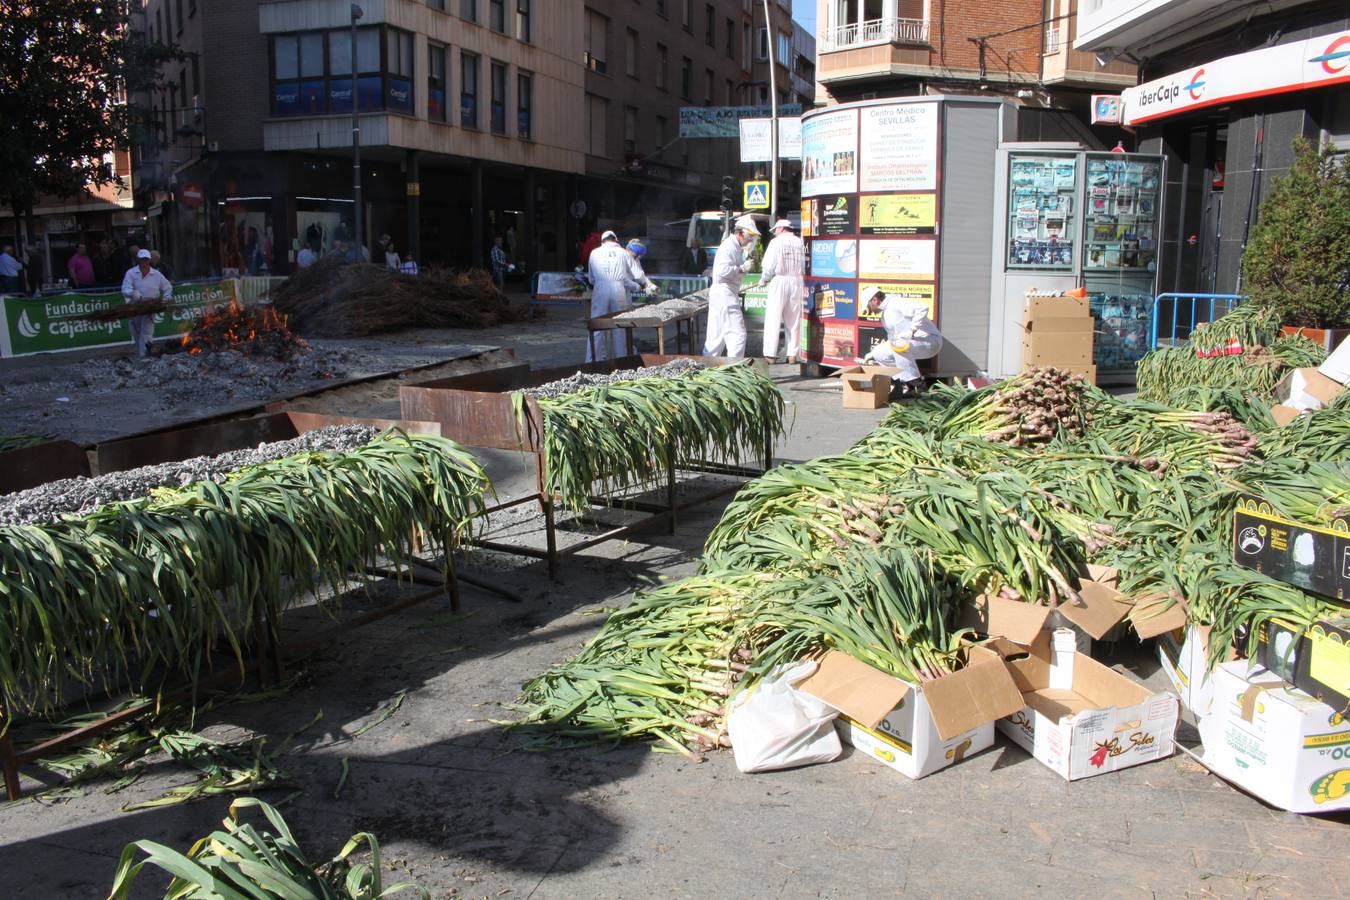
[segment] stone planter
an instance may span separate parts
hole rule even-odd
[[[1340,329],[1322,329],[1293,326],[1282,326],[1281,330],[1282,334],[1289,335],[1300,334],[1324,347],[1329,352],[1334,349],[1344,340],[1350,336],[1350,328]]]

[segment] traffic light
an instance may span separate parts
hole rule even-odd
[[[725,212],[731,212],[734,208],[734,201],[735,181],[732,175],[725,175],[722,177],[721,200],[720,208]]]

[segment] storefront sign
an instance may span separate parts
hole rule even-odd
[[[935,190],[937,186],[939,109],[936,102],[863,107],[862,111],[861,137],[862,165],[860,191],[877,191]]]
[[[864,195],[860,200],[859,232],[865,235],[895,234],[899,235],[934,234],[936,229],[937,199],[935,194]]]
[[[858,188],[857,168],[858,118],[856,110],[844,110],[839,112],[816,115],[802,125],[802,196],[814,196],[854,192]]]
[[[102,294],[65,293],[37,299],[9,296],[3,298],[3,328],[0,332],[0,354],[6,357],[104,347],[130,343],[130,333],[125,319],[106,322],[90,321],[85,315],[124,304],[125,300],[120,293]],[[154,338],[159,339],[179,336],[187,332],[206,310],[235,301],[238,296],[237,283],[231,279],[217,281],[188,283],[175,286],[171,304],[165,312],[155,315]]]
[[[1092,95],[1091,102],[1091,124],[1119,124],[1121,120],[1121,95]]]
[[[771,117],[773,112],[769,106],[740,106],[736,107],[681,107],[680,112],[680,124],[679,137],[684,138],[737,138],[740,132],[738,124],[741,119]],[[783,104],[778,107],[778,114],[780,118],[801,116],[802,110],[800,104]]]
[[[864,240],[859,242],[859,275],[863,278],[891,279],[919,281],[934,281],[936,266],[936,242],[930,239],[914,239],[910,240]]]
[[[814,279],[806,283],[806,293],[805,310],[820,319],[849,320],[856,318],[856,284],[852,281],[819,281]]]
[[[1124,90],[1122,94],[1122,123],[1132,126],[1188,111],[1259,97],[1350,82],[1350,30],[1289,44],[1261,49],[1223,58]]]
[[[771,157],[771,118],[753,118],[739,120],[740,148],[740,157],[742,162],[754,162],[769,161]],[[778,154],[780,159],[801,159],[801,117],[783,118],[779,117],[779,129]]]

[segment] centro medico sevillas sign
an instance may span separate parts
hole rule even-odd
[[[125,320],[94,321],[87,318],[90,314],[124,304],[125,300],[120,293],[64,293],[40,298],[9,296],[3,297],[3,328],[0,332],[0,355],[8,357],[130,344],[130,332]],[[216,281],[188,283],[175,286],[170,307],[155,316],[154,339],[175,337],[186,333],[207,309],[233,302],[237,297],[236,281],[230,279]]]

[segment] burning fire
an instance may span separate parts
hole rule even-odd
[[[182,339],[182,346],[188,353],[199,354],[205,351],[232,349],[250,356],[266,356],[283,359],[308,349],[308,343],[288,329],[286,316],[279,314],[270,306],[254,307],[232,303],[207,313]]]

